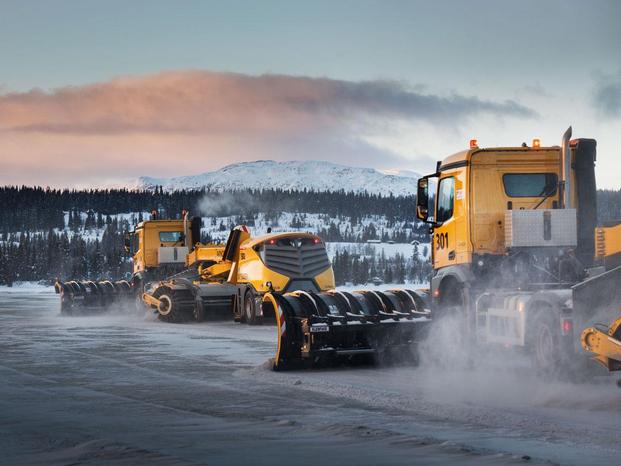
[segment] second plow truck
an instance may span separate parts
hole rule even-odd
[[[390,361],[415,358],[415,347],[420,328],[429,318],[422,299],[414,291],[408,290],[343,292],[335,290],[333,270],[323,241],[314,234],[296,232],[274,233],[252,237],[247,226],[238,226],[232,230],[220,260],[215,262],[204,262],[202,255],[203,246],[198,243],[188,256],[187,265],[191,267],[198,263],[196,277],[173,277],[146,285],[143,301],[157,311],[161,319],[173,322],[179,322],[193,317],[200,321],[207,317],[231,319],[252,324],[275,320],[277,326],[277,349],[273,364],[275,369],[324,365],[344,361],[350,363],[366,360]]]
[[[446,316],[454,316],[461,324],[456,340],[464,345],[497,346],[520,348],[531,356],[535,366],[544,373],[564,374],[580,367],[576,354],[582,352],[580,336],[582,328],[589,327],[582,340],[585,348],[600,355],[599,360],[610,369],[619,368],[619,317],[621,306],[621,267],[614,259],[612,250],[596,249],[596,230],[600,239],[608,235],[608,244],[618,244],[621,228],[612,226],[597,229],[596,187],[595,182],[596,141],[592,139],[572,139],[570,127],[563,136],[561,146],[542,147],[536,138],[530,146],[490,148],[480,148],[475,140],[470,141],[470,148],[438,162],[435,172],[418,180],[417,217],[431,225],[433,270],[430,282],[430,296],[435,325],[441,325]],[[597,323],[616,322],[602,333]],[[437,180],[436,192],[430,197],[430,180]]]

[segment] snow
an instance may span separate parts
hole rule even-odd
[[[420,367],[362,368],[276,373],[267,369],[266,361],[275,352],[275,326],[241,326],[232,322],[168,325],[137,315],[114,314],[96,317],[68,318],[58,316],[58,298],[51,290],[35,295],[6,293],[3,289],[0,293],[0,446],[2,464],[59,465],[71,464],[170,465],[296,464],[305,465],[350,464],[364,465],[435,464],[491,465],[522,464],[617,465],[621,450],[617,435],[621,429],[621,392],[611,377],[601,375],[576,383],[540,379],[524,369],[519,356],[498,351],[480,354],[471,367],[462,366],[453,358],[441,360],[447,345],[443,335],[432,335],[424,347]],[[463,348],[453,345],[457,355]]]
[[[48,294],[54,291],[54,287],[46,284],[35,282],[14,282],[11,287],[4,285],[0,285],[0,294],[5,293],[26,293],[24,294],[39,293]]]
[[[402,170],[387,170],[383,172],[370,168],[352,167],[324,161],[292,161],[280,162],[269,160],[250,161],[229,165],[217,170],[194,175],[166,178],[157,178],[144,176],[126,186],[132,189],[152,189],[161,185],[165,191],[171,191],[185,189],[199,189],[206,188],[219,191],[227,191],[247,189],[268,189],[329,191],[344,190],[348,192],[359,192],[366,191],[371,194],[390,195],[413,195],[416,190],[416,179],[420,176],[412,171]]]
[[[415,246],[409,243],[362,243],[340,242],[326,242],[326,248],[331,261],[338,250],[339,253],[346,251],[351,254],[355,254],[361,256],[372,256],[379,257],[383,253],[386,258],[391,258],[400,255],[407,259],[413,257],[415,250]],[[429,243],[420,242],[418,246],[418,255],[421,260],[429,260],[429,255],[430,247]],[[423,255],[426,251],[427,255]]]

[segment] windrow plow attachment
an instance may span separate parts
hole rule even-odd
[[[135,295],[129,282],[125,280],[115,281],[103,280],[105,281],[71,281],[65,282],[57,281],[55,284],[55,292],[61,296],[61,314],[66,315],[75,315],[99,313],[117,309],[124,309],[132,304]]]
[[[277,370],[326,366],[338,364],[417,362],[417,342],[422,339],[424,328],[430,321],[430,312],[425,309],[422,297],[412,290],[394,290],[385,292],[373,291],[346,292],[334,291],[318,293],[299,291],[284,294],[268,293],[263,298],[263,314],[266,318],[272,315],[276,318],[278,337],[278,347],[273,367]]]

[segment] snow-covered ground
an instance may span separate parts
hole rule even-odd
[[[54,292],[53,286],[51,286],[36,282],[15,282],[12,286],[0,285],[0,294],[11,293],[40,294],[38,293],[49,294],[50,292]]]
[[[519,357],[504,353],[481,355],[474,365],[458,365],[462,348],[445,358],[446,340],[436,333],[423,346],[420,367],[366,368],[276,373],[269,370],[266,361],[273,355],[276,342],[274,326],[249,327],[230,323],[167,325],[143,316],[108,315],[96,317],[68,318],[59,316],[57,297],[51,289],[35,295],[0,290],[0,464],[57,465],[75,464],[166,465],[300,464],[305,465],[489,464],[569,464],[610,465],[620,463],[621,391],[610,376],[600,376],[588,384],[541,380],[528,371]]]
[[[331,261],[338,250],[341,254],[344,250],[351,254],[362,256],[374,256],[379,257],[383,254],[387,258],[394,257],[398,254],[407,259],[412,258],[415,252],[415,246],[409,243],[360,243],[338,242],[326,242],[326,248]],[[429,260],[430,254],[430,248],[429,243],[419,243],[418,248],[418,257],[422,260]]]

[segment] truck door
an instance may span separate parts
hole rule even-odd
[[[455,263],[456,246],[454,212],[455,202],[455,177],[451,176],[440,179],[438,187],[436,205],[436,213],[435,220],[438,225],[434,228],[433,241],[433,266],[436,269]]]

